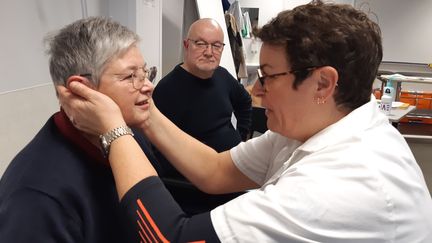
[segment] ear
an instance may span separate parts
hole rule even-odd
[[[69,84],[72,82],[76,81],[82,83],[87,86],[93,89],[95,89],[95,87],[93,83],[87,78],[82,76],[77,75],[73,75],[69,77],[66,82],[66,87],[69,87]]]
[[[188,39],[184,39],[183,42],[183,46],[186,50],[189,46],[189,44]]]
[[[316,93],[315,98],[324,102],[333,96],[336,86],[337,88],[338,77],[338,73],[336,69],[330,66],[325,66],[318,69],[318,81]]]

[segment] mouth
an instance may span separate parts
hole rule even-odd
[[[200,60],[203,62],[208,63],[213,63],[216,61],[212,58],[204,58]]]
[[[141,106],[148,104],[148,100],[144,100],[139,102],[138,102],[134,105]]]

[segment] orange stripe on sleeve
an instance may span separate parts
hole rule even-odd
[[[144,229],[140,221],[138,220],[137,219],[137,223],[140,229],[139,232],[140,236],[144,242],[148,242],[150,243],[151,241],[148,235]],[[154,238],[154,237],[152,238],[156,241]],[[144,238],[145,235],[145,240]]]
[[[146,236],[150,235],[152,237],[153,241],[151,241],[150,237],[148,242],[158,242],[155,237],[153,233],[150,229],[148,225],[145,221],[140,212],[137,210],[136,212],[138,216],[140,219],[140,221],[138,221],[140,227],[142,231],[142,232],[146,234]],[[144,227],[142,225],[146,226],[145,227],[145,230]],[[144,232],[146,232],[147,230],[148,234]],[[139,223],[140,222],[142,223]]]
[[[138,231],[139,235],[141,239],[140,243],[143,243],[144,241],[143,242],[144,238],[142,232],[143,231]],[[147,242],[146,240],[145,242]],[[149,242],[150,242],[150,241],[149,240]]]
[[[160,231],[156,224],[148,212],[145,207],[142,203],[140,199],[137,199],[137,203],[139,207],[150,224],[151,226],[154,230],[160,239],[163,243],[169,243],[169,242]]]

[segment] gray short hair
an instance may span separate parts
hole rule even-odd
[[[91,74],[91,81],[97,87],[99,83],[100,76],[104,70],[106,64],[115,57],[122,54],[130,47],[139,41],[139,36],[128,28],[106,17],[90,17],[85,19],[81,19],[66,26],[57,32],[46,37],[45,42],[48,47],[46,52],[50,56],[49,61],[49,66],[51,77],[55,85],[65,85],[68,78],[73,75],[84,74]]]

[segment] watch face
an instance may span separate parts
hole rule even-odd
[[[120,137],[121,136],[129,134],[133,136],[135,136],[134,135],[131,129],[125,126],[121,126],[117,128],[116,128],[109,132],[103,135],[101,135],[99,136],[100,140],[100,144],[103,150],[104,156],[107,157],[108,157],[111,142]]]

